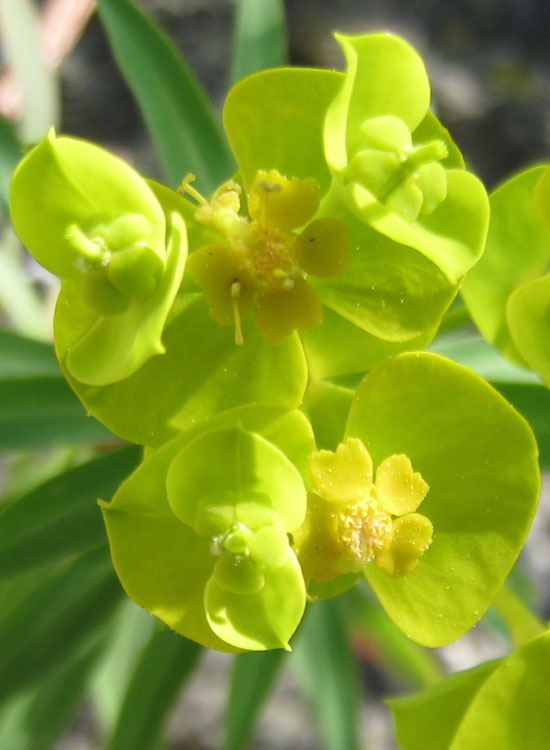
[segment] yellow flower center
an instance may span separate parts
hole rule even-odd
[[[349,262],[349,244],[346,225],[342,222],[325,218],[311,220],[319,208],[320,191],[317,182],[311,178],[303,180],[284,177],[275,170],[257,173],[247,197],[248,217],[241,216],[241,187],[233,181],[226,182],[216,190],[209,202],[191,186],[193,175],[186,176],[179,190],[194,198],[199,205],[194,217],[201,223],[215,230],[220,236],[220,241],[201,247],[189,256],[188,268],[197,283],[204,291],[213,317],[220,325],[234,325],[236,344],[243,344],[241,319],[253,308],[257,326],[269,343],[277,344],[296,329],[311,330],[322,321],[321,307],[317,293],[306,281],[308,274],[326,277],[342,274]],[[300,233],[294,231],[306,225]]]
[[[321,581],[328,581],[341,574],[361,572],[371,560],[388,575],[402,576],[415,568],[421,556],[431,543],[433,528],[428,518],[415,512],[430,489],[419,473],[413,471],[409,458],[402,454],[390,456],[378,466],[374,482],[372,460],[362,441],[349,437],[335,452],[324,450],[313,453],[308,462],[314,493],[309,496],[307,517],[303,525],[294,534],[296,552],[304,569],[306,578]]]
[[[338,514],[338,531],[341,544],[345,551],[348,564],[349,572],[357,572],[375,558],[376,553],[382,550],[388,537],[391,535],[392,523],[391,515],[380,508],[377,503],[369,502],[364,502],[351,506],[347,506],[345,511]],[[355,570],[355,569],[354,561],[358,562]]]

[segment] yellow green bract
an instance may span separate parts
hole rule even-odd
[[[282,451],[259,435],[240,428],[211,431],[189,442],[189,437],[177,438],[149,457],[121,488],[111,503],[102,505],[114,562],[119,576],[130,596],[177,631],[206,645],[224,650],[255,650],[286,647],[302,616],[305,605],[305,585],[298,561],[290,545],[288,533],[303,522],[306,506],[306,491],[299,473]]]
[[[19,164],[12,177],[10,207],[13,224],[21,239],[41,264],[77,289],[88,310],[88,325],[63,353],[68,371],[76,380],[89,385],[102,386],[128,377],[153,356],[164,351],[161,338],[167,316],[181,282],[187,249],[185,224],[176,212],[166,216],[154,193],[143,179],[122,161],[90,143],[67,137],[57,138],[53,130]],[[71,317],[71,312],[61,309],[57,318]]]

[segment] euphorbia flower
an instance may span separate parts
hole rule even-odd
[[[296,329],[311,330],[321,323],[322,317],[320,300],[316,292],[307,282],[306,274],[327,278],[341,274],[349,264],[349,242],[346,223],[337,220],[319,219],[311,221],[319,206],[319,184],[313,179],[289,179],[272,170],[257,172],[247,198],[250,221],[239,215],[241,187],[233,181],[221,185],[209,203],[190,186],[188,177],[179,189],[196,198],[201,205],[195,216],[198,221],[215,228],[226,238],[226,242],[200,247],[190,258],[189,269],[197,282],[204,290],[214,319],[222,325],[234,324],[236,344],[242,344],[241,318],[253,307],[257,326],[269,343],[277,344]],[[292,231],[305,226],[297,235]]]
[[[382,357],[404,349],[424,347],[457,291],[465,274],[481,256],[488,224],[488,200],[481,182],[465,170],[462,157],[446,131],[429,111],[430,86],[421,58],[405,41],[389,34],[372,34],[354,37],[337,36],[349,65],[345,75],[323,70],[279,69],[264,71],[241,81],[229,92],[224,111],[224,125],[239,166],[238,179],[248,197],[257,195],[257,186],[266,173],[278,175],[296,185],[318,184],[320,202],[314,214],[301,217],[302,222],[326,220],[346,228],[349,239],[349,262],[340,264],[338,243],[326,245],[336,272],[319,274],[315,260],[310,267],[296,263],[321,303],[320,311],[311,294],[300,313],[286,313],[283,294],[276,297],[281,336],[291,320],[304,320],[302,338],[312,373],[319,377],[367,369]],[[210,257],[209,276],[213,278],[214,255],[218,254],[228,300],[232,286],[229,276],[232,268],[213,231],[212,242],[218,249]],[[346,357],[333,352],[335,339],[348,341]],[[243,311],[262,296],[251,294],[242,301]],[[257,264],[270,253],[267,249],[256,248]],[[221,317],[209,297],[214,318]],[[201,276],[199,283],[205,290],[209,283]],[[275,321],[274,303],[268,317]],[[256,316],[261,330],[268,326]],[[289,294],[286,299],[292,309],[293,298]],[[205,220],[201,208],[197,219]]]
[[[309,460],[309,469],[315,494],[310,495],[308,501],[308,513],[304,527],[295,534],[296,547],[307,580],[328,581],[339,575],[360,572],[372,561],[388,575],[403,576],[415,568],[421,556],[431,543],[433,527],[428,518],[415,512],[428,492],[428,486],[419,473],[413,471],[409,458],[403,454],[389,456],[378,466],[374,483],[372,459],[362,442],[355,438],[347,438],[334,452],[325,450],[313,453]]]
[[[452,283],[457,283],[479,258],[483,249],[489,214],[487,196],[479,180],[465,170],[456,147],[429,110],[430,96],[429,82],[421,59],[404,40],[383,33],[356,37],[337,36],[349,64],[343,87],[328,109],[324,132],[325,154],[334,180],[325,200],[330,204],[342,198],[356,217],[390,239],[413,248],[433,262]]]
[[[292,437],[277,427],[277,419],[258,420],[263,410],[255,409],[256,433],[239,427],[206,427],[202,432],[184,434],[149,455],[109,503],[101,503],[115,567],[125,589],[133,599],[178,632],[209,647],[230,651],[289,648],[289,642],[302,616],[306,604],[305,585],[300,567],[287,534],[303,522],[306,508],[306,490],[301,476],[283,449],[294,455],[293,438],[309,441],[309,427],[303,415],[294,412],[283,418],[283,427],[293,431]],[[263,431],[271,434],[273,442],[259,434]]]
[[[187,250],[185,226],[180,215],[168,206],[165,215],[162,187],[157,192],[126,164],[97,146],[74,138],[56,137],[53,129],[18,165],[11,180],[10,209],[13,224],[22,241],[37,260],[49,270],[63,279],[67,290],[74,289],[85,303],[85,314],[74,324],[75,311],[61,306],[57,309],[56,329],[73,329],[61,354],[62,364],[76,381],[94,386],[105,385],[126,378],[142,366],[151,357],[164,351],[161,337],[167,316],[181,281]]]
[[[474,321],[483,335],[515,364],[533,369],[550,388],[550,327],[549,320],[550,278],[548,271],[550,255],[550,164],[541,164],[522,171],[502,183],[490,195],[491,217],[485,255],[464,282],[463,296]]]
[[[437,646],[459,637],[482,616],[510,571],[525,539],[538,497],[536,442],[528,425],[495,390],[476,374],[440,356],[428,353],[404,353],[377,364],[346,399],[328,400],[313,421],[315,434],[323,449],[310,452],[308,463],[311,486],[304,525],[291,533],[311,599],[336,595],[365,577],[384,608],[405,633],[424,645]],[[347,422],[338,415],[348,402]]]

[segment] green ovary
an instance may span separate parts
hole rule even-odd
[[[367,450],[360,440],[349,438],[333,452],[324,450],[313,453],[308,461],[314,492],[308,497],[308,510],[305,522],[294,535],[296,553],[303,568],[306,580],[328,581],[339,575],[361,572],[369,562],[373,562],[382,570],[391,576],[402,576],[413,570],[432,540],[433,528],[428,518],[415,512],[430,488],[418,472],[414,472],[408,457],[402,454],[390,456],[379,465],[374,482],[372,460]]]
[[[275,523],[274,513],[270,509],[255,503],[242,503],[235,506],[206,506],[201,509],[195,528],[202,536],[207,536],[210,540],[210,552],[217,559],[214,565],[213,578],[222,589],[231,593],[247,595],[259,593],[263,589],[266,582],[265,573],[276,570],[285,562],[289,548],[287,533]]]
[[[415,221],[420,214],[430,215],[447,196],[447,178],[445,169],[439,162],[448,156],[447,146],[441,140],[435,139],[426,143],[414,145],[410,131],[404,122],[392,115],[368,119],[362,124],[361,131],[364,144],[352,157],[343,174],[345,183],[359,183],[389,209],[408,221]]]
[[[213,317],[220,325],[235,325],[235,342],[242,345],[241,319],[252,309],[258,329],[270,344],[279,344],[296,329],[311,330],[322,322],[321,304],[317,293],[307,282],[308,274],[326,279],[343,273],[349,265],[350,253],[347,226],[344,222],[327,218],[313,219],[319,207],[320,194],[317,182],[311,178],[302,180],[285,177],[275,170],[257,172],[247,197],[249,218],[241,217],[241,187],[232,181],[223,184],[208,202],[190,185],[193,176],[187,176],[179,190],[194,197],[200,205],[195,215],[198,221],[217,230],[222,241],[198,249],[188,258],[188,268],[197,284],[204,290]],[[305,226],[300,233],[294,231]]]
[[[121,216],[109,223],[96,226],[91,230],[85,231],[76,224],[69,225],[64,238],[75,248],[79,258],[78,266],[81,277],[81,292],[87,305],[101,315],[107,316],[119,314],[125,311],[133,300],[142,300],[151,296],[156,289],[164,270],[164,262],[154,250],[148,246],[145,239],[151,234],[152,229],[146,218],[138,214],[130,214]]]

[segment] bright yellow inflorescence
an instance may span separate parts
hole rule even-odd
[[[316,327],[322,320],[321,304],[317,293],[307,281],[308,274],[326,279],[343,273],[349,265],[350,254],[347,226],[344,222],[328,218],[313,219],[319,207],[320,193],[318,183],[312,178],[302,180],[283,176],[275,170],[257,172],[247,197],[248,217],[241,216],[241,187],[233,180],[220,185],[209,202],[192,187],[193,175],[187,175],[179,191],[188,194],[200,204],[195,216],[199,222],[216,230],[220,235],[220,242],[203,246],[191,254],[188,260],[188,268],[197,283],[204,291],[213,317],[220,325],[234,325],[236,344],[243,344],[241,319],[253,309],[257,327],[269,343],[278,344],[296,329],[310,330]]]
[[[307,580],[328,581],[341,574],[361,572],[370,561],[389,575],[402,576],[413,570],[432,540],[433,528],[428,518],[415,512],[430,488],[418,472],[414,472],[409,458],[402,454],[390,456],[379,465],[374,482],[372,460],[362,441],[349,437],[335,452],[324,450],[313,453],[309,460],[309,468],[314,492],[309,495],[307,517],[302,527],[294,534],[295,548],[305,573]]]

